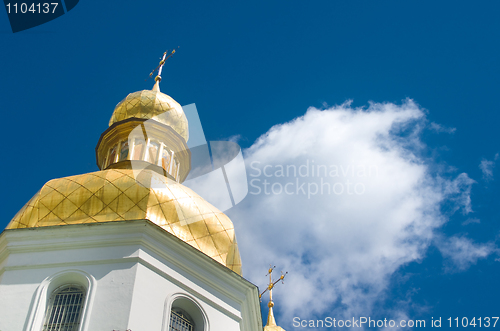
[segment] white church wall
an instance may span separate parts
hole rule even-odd
[[[192,289],[188,281],[184,281],[180,286],[176,284],[177,282],[170,277],[166,277],[161,273],[156,272],[143,265],[139,264],[137,268],[136,282],[135,284],[131,310],[129,328],[134,331],[140,331],[155,330],[168,331],[168,325],[170,318],[170,312],[173,306],[181,308],[189,314],[194,321],[196,326],[195,331],[221,330],[240,330],[239,325],[241,318],[240,313],[234,314],[229,312],[230,307],[226,305],[220,306],[214,301],[219,301],[216,295],[212,295],[206,296]],[[179,300],[185,300],[193,303],[189,306],[183,305],[179,305]],[[197,315],[204,316],[197,319]],[[171,273],[172,277],[178,276]]]
[[[35,293],[40,281],[33,280],[34,277],[28,277],[22,272],[16,270],[2,275],[2,282],[0,285],[0,330],[4,331],[13,330],[24,330],[32,302],[34,294]]]
[[[127,328],[130,316],[130,303],[132,299],[133,288],[135,281],[135,275],[137,267],[135,263],[125,263],[121,264],[115,264],[104,267],[101,265],[83,268],[94,274],[97,279],[97,288],[94,302],[91,308],[92,312],[90,316],[88,331],[99,331],[126,330]]]
[[[94,330],[98,331],[125,330],[128,323],[136,267],[135,263],[119,263],[108,265],[95,265],[81,266],[77,269],[61,267],[57,268],[32,268],[21,270],[10,270],[5,272],[0,287],[0,331],[19,330],[39,331],[42,329],[49,297],[55,289],[62,285],[71,284],[83,285],[79,278],[74,276],[76,272],[91,275],[91,278],[95,278],[94,283],[86,288],[86,303],[83,314],[81,331]],[[59,274],[70,275],[62,279],[52,281]]]
[[[156,274],[150,270],[139,264],[137,266],[136,283],[133,290],[133,295],[131,305],[131,311],[129,324],[129,328],[134,331],[161,330],[163,321],[163,316],[164,304],[166,293],[170,293],[179,289],[172,283],[167,281],[162,277]]]

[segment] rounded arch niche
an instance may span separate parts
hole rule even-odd
[[[57,290],[65,286],[75,285],[83,290],[85,297],[81,313],[79,330],[84,331],[88,329],[89,318],[93,300],[93,296],[95,289],[95,279],[90,275],[83,271],[74,269],[68,269],[56,273],[44,279],[40,284],[35,293],[33,304],[30,311],[26,330],[42,330],[50,299]]]
[[[198,302],[193,298],[186,294],[175,294],[167,298],[165,309],[164,320],[164,324],[163,331],[170,331],[170,324],[172,317],[172,312],[177,313],[183,313],[187,314],[188,320],[192,321],[193,325],[193,331],[209,331],[209,325],[207,316],[205,312]]]

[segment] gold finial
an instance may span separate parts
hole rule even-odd
[[[166,60],[172,56],[174,53],[175,55],[176,50],[174,48],[167,57],[168,50],[165,52],[164,53],[159,64],[149,75],[151,77],[153,76],[154,72],[158,70],[158,73],[156,77],[155,78],[155,84],[153,88],[153,91],[160,91],[159,88],[159,84],[161,80],[161,76],[163,65],[164,65]]]
[[[282,329],[276,325],[276,323],[273,312],[274,303],[272,299],[272,290],[276,284],[280,281],[283,283],[284,279],[288,272],[284,273],[286,274],[281,273],[281,276],[275,281],[272,280],[272,273],[275,268],[275,266],[270,267],[266,276],[269,275],[269,283],[266,289],[260,294],[259,295],[259,299],[261,299],[263,294],[268,291],[269,291],[269,301],[268,305],[269,309],[267,324],[266,323],[265,331],[268,330],[275,330]]]

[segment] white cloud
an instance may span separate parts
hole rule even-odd
[[[266,281],[265,273],[270,263],[290,272],[284,285],[275,291],[276,307],[282,314],[279,322],[285,329],[291,327],[292,316],[307,318],[331,316],[365,316],[373,311],[375,303],[383,297],[391,276],[403,265],[423,258],[426,249],[434,240],[435,230],[447,221],[449,214],[442,214],[443,203],[450,206],[452,212],[461,209],[464,214],[471,212],[470,190],[474,181],[463,173],[451,179],[433,172],[437,167],[419,154],[425,146],[419,137],[426,123],[425,114],[412,100],[405,100],[402,105],[373,103],[365,109],[352,108],[349,103],[323,110],[310,108],[305,115],[287,123],[275,126],[262,136],[245,152],[250,193],[240,204],[227,212],[235,224],[243,260],[244,276],[264,289]],[[467,248],[474,249],[478,246],[464,246],[463,250],[448,250],[452,259],[458,253],[457,261],[466,261]],[[403,309],[390,313],[394,315],[405,313]],[[479,256],[475,249],[470,255]]]
[[[497,153],[492,161],[488,160],[484,158],[481,161],[479,167],[481,170],[483,175],[483,179],[487,181],[489,181],[493,179],[493,170],[495,166],[495,161],[499,158],[499,154]]]
[[[470,224],[480,224],[480,220],[476,218],[468,218],[466,221],[462,222],[463,227],[464,226]]]
[[[239,142],[242,138],[242,136],[238,134],[236,135],[231,136],[226,139],[223,139],[229,141],[236,143],[240,143]]]
[[[440,239],[440,241],[437,245],[443,256],[443,257],[448,258],[453,262],[453,267],[460,271],[467,269],[471,264],[476,264],[477,260],[484,258],[491,254],[495,250],[495,246],[491,243],[481,244],[477,244],[468,238],[462,237],[455,236],[445,239]]]
[[[472,212],[471,201],[470,195],[472,184],[477,183],[469,177],[466,173],[462,173],[453,180],[449,180],[438,178],[437,182],[441,184],[442,190],[446,197],[448,202],[451,202],[452,208],[452,212],[462,209],[462,214],[467,214]]]
[[[451,134],[455,132],[456,130],[456,128],[445,127],[445,126],[438,124],[434,122],[431,122],[429,126],[429,129],[438,133],[442,133],[442,132]]]

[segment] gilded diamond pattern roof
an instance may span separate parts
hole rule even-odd
[[[97,172],[51,180],[18,212],[8,225],[7,229],[93,223],[116,221],[147,219],[241,275],[241,262],[233,225],[228,217],[185,186],[149,170],[144,170],[135,177],[133,170],[123,169],[110,169]]]
[[[130,118],[153,119],[161,123],[171,127],[181,136],[187,141],[189,137],[188,124],[187,119],[181,106],[174,99],[167,95],[158,91],[146,90],[131,93],[116,106],[113,114],[109,122],[109,126],[117,122]]]

